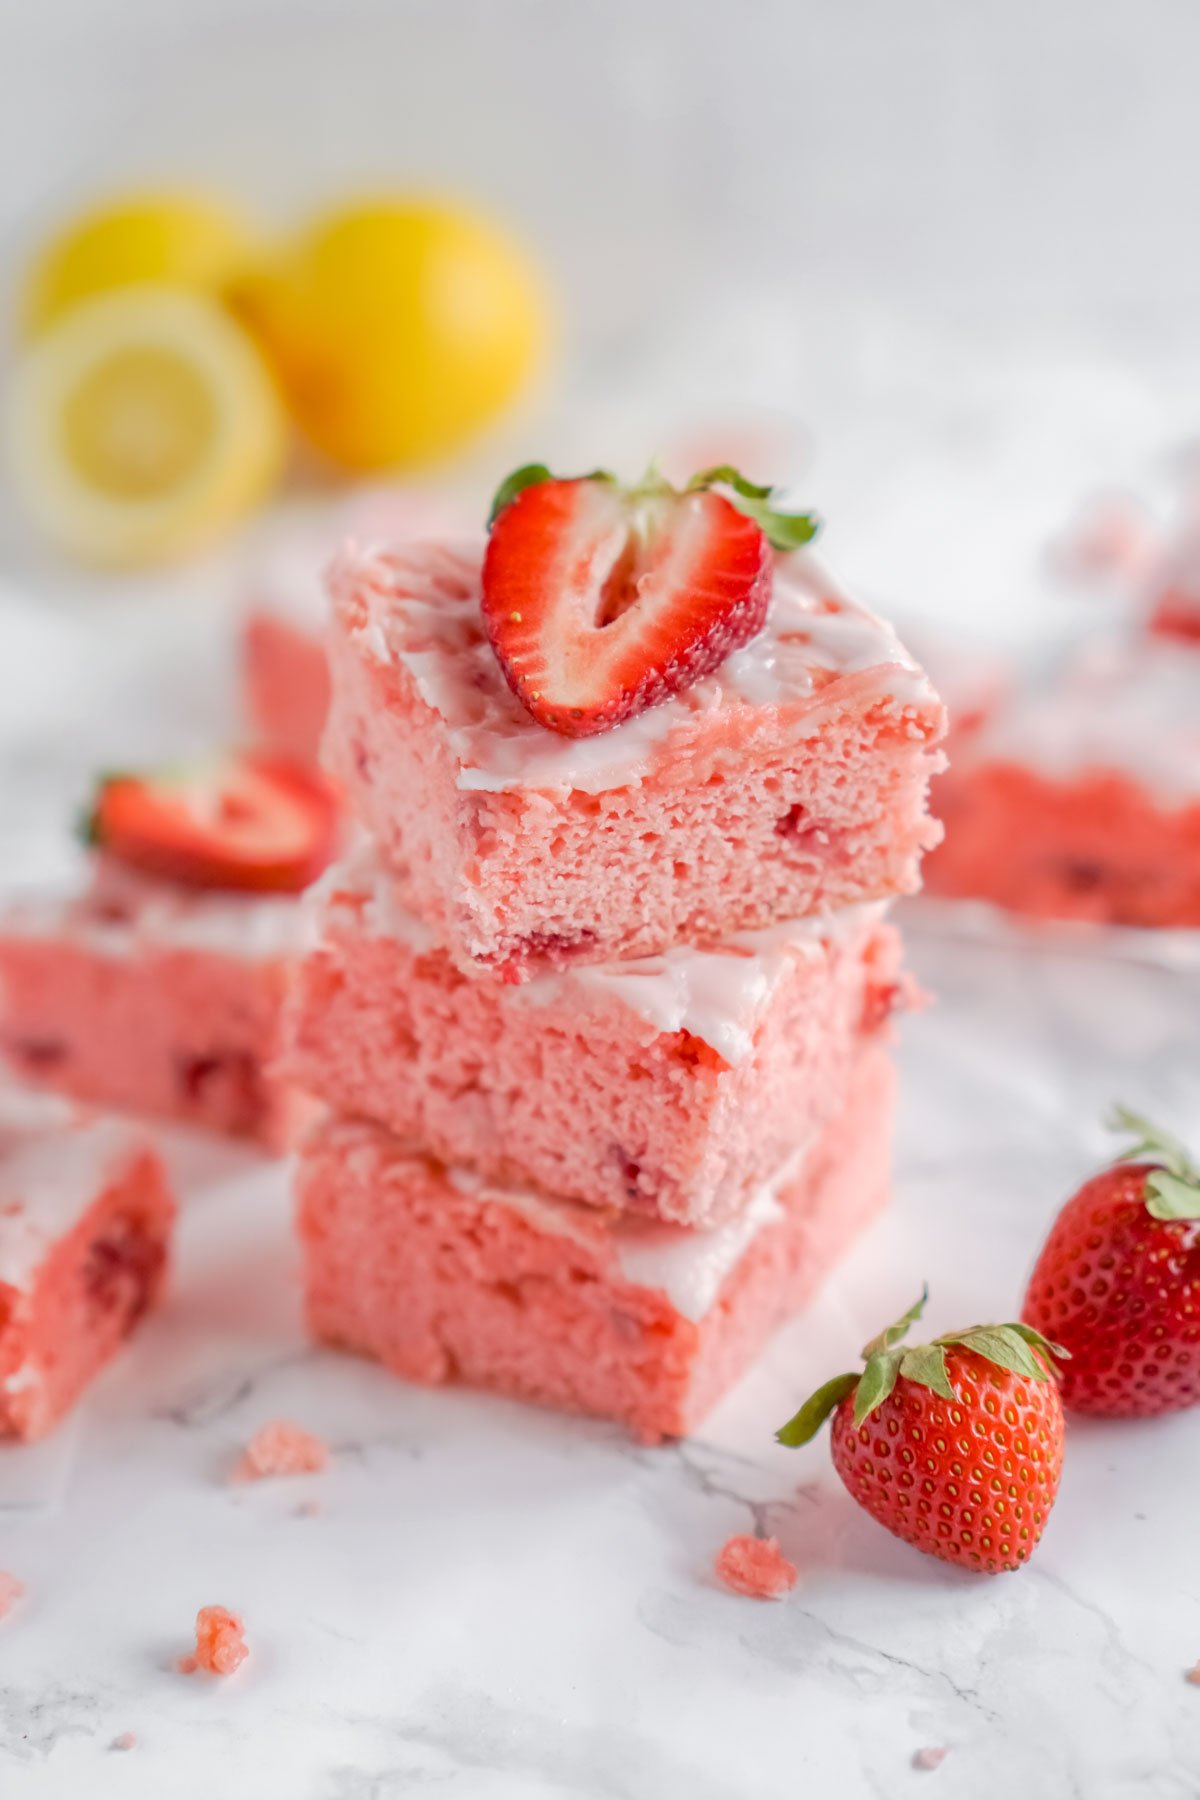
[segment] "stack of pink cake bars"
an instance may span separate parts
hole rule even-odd
[[[887,1022],[907,993],[888,901],[917,887],[920,856],[939,836],[925,803],[945,724],[942,704],[887,625],[841,597],[808,558],[779,559],[766,627],[699,684],[601,735],[574,741],[545,730],[514,699],[484,633],[480,611],[481,543],[419,544],[393,551],[346,552],[333,570],[332,712],[325,752],[366,835],[319,892],[319,942],[302,963],[291,1006],[285,1072],[331,1109],[300,1155],[297,1198],[308,1313],[314,1334],[423,1382],[458,1380],[621,1422],[646,1441],[688,1433],[745,1368],[773,1329],[805,1301],[887,1198],[893,1085]]]

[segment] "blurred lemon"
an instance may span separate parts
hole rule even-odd
[[[176,289],[147,285],[122,288],[82,303],[39,337],[15,370],[8,403],[7,435],[14,480],[31,513],[61,546],[88,561],[116,566],[157,561],[184,554],[213,538],[264,497],[281,472],[287,445],[287,426],[274,385],[251,341],[214,302]]]
[[[348,469],[367,470],[426,462],[458,447],[515,396],[538,359],[546,337],[546,310],[538,278],[520,249],[488,222],[444,204],[397,200],[360,205],[325,217],[276,262],[235,284],[231,302],[256,335],[276,371],[299,425],[322,452]]]
[[[130,196],[85,213],[48,242],[27,273],[18,313],[26,336],[34,336],[83,299],[114,288],[138,282],[159,282],[205,291],[217,291],[252,254],[255,247],[243,222],[223,205],[203,195],[181,192],[160,192]]]

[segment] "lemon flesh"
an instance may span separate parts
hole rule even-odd
[[[281,473],[287,442],[285,418],[270,378],[247,336],[212,302],[174,290],[149,286],[122,289],[82,304],[41,337],[18,366],[10,395],[5,435],[15,484],[35,520],[68,552],[93,563],[127,566],[179,557],[218,536],[264,497]]]

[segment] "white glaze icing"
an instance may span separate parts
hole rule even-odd
[[[550,1199],[524,1190],[499,1188],[464,1169],[446,1169],[446,1177],[459,1191],[478,1198],[481,1204],[498,1204],[517,1212],[541,1233],[570,1237],[594,1252],[611,1251],[623,1282],[651,1291],[664,1293],[679,1315],[699,1323],[713,1306],[725,1281],[757,1235],[786,1214],[780,1195],[800,1174],[812,1147],[807,1143],[796,1150],[735,1217],[714,1228],[697,1230],[629,1215],[593,1211],[577,1203]]]
[[[670,734],[700,712],[739,706],[796,706],[810,718],[813,735],[839,692],[829,676],[874,675],[878,692],[901,710],[937,705],[933,689],[889,625],[840,596],[812,558],[799,555],[778,559],[767,621],[760,633],[696,686],[595,737],[574,740],[546,731],[526,713],[509,688],[483,630],[480,606],[481,540],[459,540],[394,549],[346,547],[330,574],[334,594],[363,602],[364,618],[349,633],[362,654],[378,662],[403,666],[426,704],[441,714],[458,767],[457,785],[466,790],[573,789],[594,793],[635,784],[647,774]]]
[[[50,1249],[78,1222],[105,1186],[136,1153],[140,1143],[136,1129],[119,1120],[91,1115],[56,1096],[5,1092],[0,1095],[0,1283],[27,1290]]]
[[[1146,638],[1106,641],[1088,647],[1067,669],[1017,699],[984,728],[972,749],[970,762],[1012,761],[1059,779],[1070,779],[1091,771],[1117,771],[1131,777],[1167,804],[1200,802],[1200,651],[1183,642]]]
[[[733,1066],[750,1056],[758,1023],[776,988],[797,959],[823,955],[826,946],[844,942],[882,921],[888,903],[877,902],[845,908],[835,913],[738,933],[714,946],[677,945],[661,956],[610,961],[536,973],[528,981],[502,990],[504,1003],[513,1006],[551,1005],[575,997],[582,1013],[593,996],[612,997],[645,1022],[648,1038],[685,1030],[709,1045]],[[313,893],[313,909],[324,916],[315,928],[399,939],[421,954],[437,946],[434,933],[403,906],[373,848],[366,841],[326,874]]]
[[[0,927],[8,935],[69,938],[86,944],[95,954],[112,958],[135,957],[146,948],[194,950],[253,960],[298,956],[311,942],[312,926],[299,896],[235,894],[187,889],[149,880],[113,865],[97,866],[92,884],[62,891],[21,895],[5,909]]]

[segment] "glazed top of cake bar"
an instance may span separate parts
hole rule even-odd
[[[1010,762],[1057,779],[1075,779],[1090,773],[1118,771],[1169,805],[1200,802],[1200,649],[1174,639],[1141,636],[1128,639],[1102,639],[1087,646],[1061,671],[1057,671],[998,711],[969,749],[969,762]]]
[[[647,1040],[684,1030],[709,1045],[734,1067],[752,1055],[757,1024],[780,982],[797,959],[820,956],[829,944],[845,943],[882,923],[889,905],[883,900],[734,934],[712,945],[677,944],[663,954],[537,971],[526,981],[504,991],[511,1006],[546,1006],[579,989],[614,998],[646,1022]],[[323,910],[329,930],[363,931],[369,938],[399,938],[421,955],[438,948],[436,933],[403,905],[372,847],[364,842],[311,889],[312,906]]]
[[[92,1113],[58,1096],[0,1088],[0,1284],[25,1289],[52,1246],[70,1230],[140,1143],[137,1131],[126,1122]]]
[[[674,730],[718,708],[788,707],[811,711],[814,736],[829,705],[837,702],[844,679],[856,678],[899,709],[939,707],[933,688],[889,625],[841,596],[811,557],[798,554],[777,559],[768,616],[762,631],[699,683],[606,732],[582,740],[558,736],[534,721],[511,692],[485,633],[481,611],[482,539],[416,543],[395,549],[346,547],[329,574],[334,599],[353,602],[349,635],[363,654],[381,663],[404,665],[422,699],[441,716],[459,766],[457,784],[463,789],[571,788],[594,792],[626,786],[648,773]]]
[[[31,937],[66,937],[83,943],[98,956],[135,956],[143,949],[193,951],[256,961],[293,956],[309,944],[305,911],[298,895],[258,895],[187,888],[145,877],[105,857],[91,858],[89,881],[50,892],[30,892],[12,896],[0,914],[0,932]]]

